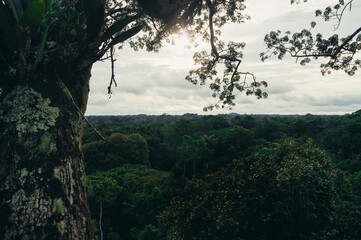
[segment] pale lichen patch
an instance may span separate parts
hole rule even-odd
[[[21,200],[25,198],[25,191],[22,189],[21,189],[18,191],[12,196],[11,203],[12,206],[20,206],[19,202],[23,201]]]
[[[52,137],[51,139],[51,134],[47,133],[45,133],[41,138],[41,142],[39,146],[38,145],[38,149],[42,152],[47,152],[49,149],[51,143]]]
[[[50,99],[46,98],[47,99],[42,98],[41,94],[37,92],[33,89],[29,87],[23,86],[19,86],[8,94],[0,104],[0,120],[9,123],[15,123],[16,129],[19,133],[35,133],[40,131],[44,131],[48,130],[51,126],[55,126],[56,120],[60,112],[59,108],[50,106]]]
[[[55,199],[54,202],[54,207],[53,211],[60,214],[63,214],[65,210],[65,208],[64,204],[62,200],[58,198],[59,199]]]
[[[29,175],[33,175],[31,174],[29,174],[28,170],[25,168],[23,168],[20,173],[19,181],[22,186],[24,186],[27,178]]]
[[[27,177],[29,173],[28,172],[26,168],[23,168],[21,171],[21,177]]]

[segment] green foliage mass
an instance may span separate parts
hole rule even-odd
[[[210,154],[210,149],[207,148],[206,143],[204,139],[194,139],[188,135],[184,135],[181,145],[178,148],[178,160],[177,164],[173,168],[173,173],[177,176],[183,175],[189,177],[196,176],[199,172],[203,170],[207,170],[207,161]]]
[[[189,114],[181,116],[148,116],[144,115],[120,117],[94,117],[90,118],[101,132],[108,137],[106,141],[94,141],[95,137],[89,128],[85,128],[84,140],[86,148],[93,145],[98,147],[85,155],[86,166],[93,156],[99,156],[99,164],[89,176],[90,188],[89,196],[93,218],[99,220],[99,199],[103,196],[103,226],[105,239],[150,239],[309,239],[359,240],[361,235],[361,141],[361,116],[359,111],[350,115],[338,116],[317,116],[309,114],[302,116],[235,115],[201,116]],[[124,164],[119,168],[109,170],[104,159],[108,158],[108,153],[118,148],[123,149],[118,143],[124,144],[130,149],[132,145],[137,146],[137,141],[124,143],[120,139],[135,133],[146,143],[149,154],[148,162],[140,161],[142,165]],[[126,156],[122,150],[114,153],[131,158],[133,153],[128,152]],[[109,143],[111,136],[116,136],[113,144]],[[107,171],[94,173],[103,169]]]
[[[88,176],[88,183],[89,187],[88,196],[92,217],[99,220],[99,204],[102,200],[103,214],[103,228],[105,232],[106,239],[114,239],[118,235],[124,239],[153,239],[151,238],[145,238],[152,235],[154,240],[162,233],[153,226],[157,224],[156,217],[157,213],[167,206],[171,198],[170,189],[169,185],[171,176],[170,172],[165,172],[149,169],[141,165],[130,165],[127,169],[125,166],[102,172],[95,173]]]
[[[86,159],[86,164],[85,168],[87,173],[91,173],[97,171],[102,171],[121,166],[129,164],[144,164],[148,162],[148,148],[146,140],[138,134],[125,135],[117,133],[113,133],[104,141],[100,141],[92,142],[88,144],[84,145],[83,150],[84,155]]]
[[[30,26],[43,18],[45,10],[45,4],[44,0],[38,0],[34,1],[26,8],[22,17],[21,16],[20,24],[24,27]]]
[[[342,186],[336,186],[344,181],[332,167],[331,160],[324,152],[310,145],[300,145],[292,141],[285,141],[272,149],[265,149],[249,158],[236,161],[226,169],[207,176],[203,179],[194,179],[188,182],[180,196],[176,197],[160,216],[160,223],[169,229],[173,228],[170,239],[323,239],[332,229],[336,231],[334,219],[340,198],[338,190]]]
[[[54,204],[55,204],[56,212],[60,214],[64,214],[65,207],[64,204],[61,199],[55,199]]]
[[[354,75],[360,67],[361,63],[357,53],[361,50],[361,29],[359,27],[348,35],[343,37],[338,34],[334,34],[326,39],[321,33],[312,34],[312,30],[316,26],[316,22],[312,21],[310,24],[311,28],[302,30],[291,34],[290,30],[283,33],[279,30],[271,32],[265,36],[264,40],[267,47],[267,51],[260,54],[261,59],[263,61],[275,55],[280,59],[283,59],[287,54],[298,59],[303,59],[300,62],[301,65],[305,65],[313,59],[317,59],[322,57],[328,59],[328,62],[321,64],[321,73],[324,75],[329,74],[334,70],[342,70],[350,76]],[[321,17],[325,21],[335,20],[334,30],[338,29],[341,24],[345,10],[352,10],[353,0],[340,0],[335,1],[335,5],[326,7],[324,10],[316,10],[315,13],[316,17]],[[296,1],[291,0],[291,4]]]

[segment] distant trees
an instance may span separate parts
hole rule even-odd
[[[148,146],[146,141],[141,135],[137,134],[125,135],[117,133],[113,133],[103,141],[103,140],[93,142],[83,145],[83,152],[86,159],[85,169],[88,174],[97,171],[105,171],[117,167],[124,166],[130,164],[148,164]]]
[[[250,129],[256,127],[257,123],[257,121],[254,117],[249,115],[244,115],[246,116],[235,116],[233,120],[232,119],[232,124],[235,125],[241,126],[245,128]]]
[[[104,142],[95,141],[85,144],[85,167],[89,158],[97,156],[102,166],[88,175],[89,191],[89,201],[93,219],[99,223],[102,215],[101,224],[105,240],[122,239],[145,239],[149,240],[172,239],[252,239],[268,240],[277,239],[307,239],[358,240],[361,235],[360,227],[361,221],[360,205],[361,193],[361,177],[360,144],[358,140],[361,115],[357,112],[350,115],[340,116],[262,116],[240,117],[220,116],[216,117],[202,116],[186,120],[170,116],[163,121],[156,117],[146,120],[139,116],[133,118],[121,117],[112,124],[113,119],[104,117],[102,121],[115,128],[102,128],[105,135],[112,133]],[[146,139],[152,162],[151,170],[146,162],[142,161],[140,166],[132,164],[133,153],[144,153],[143,143]],[[125,146],[129,151],[128,164],[106,155],[118,151],[126,151]],[[108,169],[109,165],[104,159],[108,158],[115,164],[121,163],[121,167]],[[135,132],[137,141],[129,141],[129,132]],[[106,141],[114,137],[114,145]],[[251,122],[252,128],[244,128]],[[205,125],[210,121],[218,124]],[[119,126],[117,122],[124,122],[123,126]],[[182,135],[181,141],[175,141]],[[182,127],[185,131],[177,131]],[[294,137],[291,141],[287,136]],[[316,145],[326,150],[320,150]]]
[[[160,223],[172,230],[171,239],[178,239],[277,239],[322,239],[327,236],[337,236],[340,230],[336,227],[335,217],[342,205],[341,198],[342,187],[347,184],[343,176],[334,170],[330,158],[322,151],[310,144],[300,145],[291,140],[286,140],[273,149],[265,149],[249,158],[238,160],[227,168],[210,175],[203,179],[194,179],[189,181],[183,192],[173,200],[171,204],[160,216]]]
[[[252,131],[240,126],[235,126],[230,129],[230,130],[226,137],[226,144],[230,146],[233,146],[237,152],[240,152],[245,150],[249,147],[253,145],[254,138],[254,134]]]
[[[195,177],[197,173],[201,172],[208,167],[207,164],[208,164],[207,160],[210,154],[210,149],[207,148],[206,143],[203,139],[195,139],[187,135],[183,136],[182,144],[178,148],[178,161],[174,168],[172,169],[174,173],[178,175],[182,172],[184,177]]]
[[[134,165],[124,166],[101,172],[99,172],[88,175],[88,199],[92,216],[102,227],[103,234],[105,240],[128,239],[158,240],[161,238],[155,238],[163,234],[155,227],[157,224],[156,215],[168,204],[171,198],[170,189],[171,175],[169,172],[165,172],[149,169],[143,165]],[[153,238],[145,238],[147,237],[155,237]]]

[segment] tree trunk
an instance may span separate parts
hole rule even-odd
[[[103,240],[103,236],[102,221],[102,213],[103,215],[102,201],[100,197],[100,204],[99,202],[100,206],[99,221],[100,238],[100,240]]]
[[[24,85],[15,88],[0,98],[0,239],[34,239],[38,240],[47,239],[94,239],[86,196],[85,182],[86,178],[83,168],[83,156],[81,150],[81,140],[83,119],[70,99],[66,95],[66,89],[58,82],[63,81],[69,88],[74,100],[81,110],[85,112],[89,89],[90,67],[85,71],[70,70],[65,67],[57,71],[54,67],[47,69],[39,69],[32,77],[28,75]]]
[[[184,170],[183,168],[184,172],[184,178],[186,175],[185,176],[186,172],[186,167],[185,158],[183,162],[184,163],[183,166]]]

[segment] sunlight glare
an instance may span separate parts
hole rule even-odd
[[[197,39],[192,43],[189,38],[187,31],[184,30],[179,33],[171,35],[169,38],[169,40],[164,42],[164,48],[161,50],[168,53],[171,53],[171,59],[167,58],[158,59],[159,64],[168,66],[170,69],[179,70],[188,70],[196,67],[194,66],[193,56],[195,52],[207,49],[208,45],[199,39]]]

